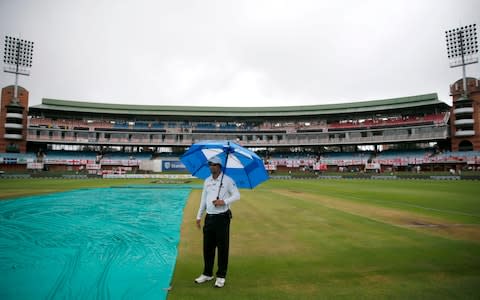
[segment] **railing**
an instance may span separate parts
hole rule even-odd
[[[257,124],[250,124],[246,123],[238,126],[233,124],[221,122],[192,122],[186,121],[178,122],[156,121],[117,121],[115,123],[105,120],[52,119],[50,118],[29,118],[29,125],[34,126],[40,126],[50,128],[67,128],[71,130],[75,128],[84,128],[90,131],[105,130],[112,128],[128,131],[150,131],[154,132],[157,129],[162,129],[170,133],[192,132],[199,133],[222,133],[266,132],[273,131],[291,133],[295,132],[324,131],[332,131],[356,129],[381,128],[385,128],[395,126],[399,127],[432,124],[445,124],[448,120],[448,112],[440,113],[408,118],[370,119],[364,121],[336,122],[328,124],[326,120],[321,121],[315,120],[300,122],[277,123],[274,121],[267,121]]]
[[[344,122],[338,122],[330,123],[328,126],[329,129],[342,129],[365,128],[378,128],[396,126],[409,126],[417,124],[428,124],[432,123],[437,124],[446,123],[446,118],[445,120],[446,113],[442,113],[440,114],[434,114],[416,117],[406,118],[393,118],[385,120],[379,119],[378,120],[372,119],[366,120],[361,122],[357,120],[358,121]]]
[[[474,124],[474,120],[472,119],[458,119],[457,120],[456,119],[454,123],[456,126],[467,125],[472,125]]]
[[[458,137],[473,136],[475,135],[475,131],[473,130],[459,130],[455,132],[455,136]]]
[[[439,126],[427,125],[414,127],[376,130],[324,132],[278,133],[260,132],[244,133],[240,134],[236,133],[187,133],[179,132],[175,133],[143,132],[136,132],[134,136],[128,132],[124,132],[114,135],[108,131],[97,131],[93,134],[82,131],[32,127],[28,129],[27,141],[65,144],[123,145],[166,146],[187,146],[199,140],[213,139],[226,140],[234,140],[246,146],[257,147],[282,146],[301,146],[355,144],[392,143],[410,141],[428,141],[446,139],[448,135],[448,125]]]
[[[466,107],[462,108],[458,108],[454,110],[454,114],[468,113],[472,113],[474,112],[473,107]]]

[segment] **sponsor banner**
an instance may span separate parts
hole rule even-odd
[[[34,162],[34,159],[21,157],[17,158],[18,157],[0,157],[0,163],[7,164],[25,164]]]
[[[122,160],[122,164],[120,165],[125,166],[139,166],[140,164],[140,160]]]
[[[292,176],[288,175],[282,175],[284,176],[277,175],[274,175],[270,176],[270,178],[275,179],[292,179]]]
[[[180,161],[162,160],[162,171],[185,171],[187,170],[182,162]]]
[[[300,161],[298,160],[287,160],[286,165],[289,168],[299,168],[300,166]]]
[[[313,170],[320,171],[326,171],[328,168],[326,163],[315,163],[313,167]]]
[[[61,159],[44,159],[44,162],[47,164],[54,164],[63,165],[67,164],[67,160]]]
[[[369,163],[365,164],[365,169],[372,169],[376,170],[380,169],[380,164],[378,163]]]
[[[153,178],[172,179],[190,179],[195,178],[195,177],[191,175],[181,174],[103,174],[103,178],[118,179],[124,179],[139,178],[143,179],[144,178]]]
[[[40,170],[44,168],[44,164],[42,163],[27,163],[27,169],[33,169]]]
[[[18,163],[21,164],[25,164],[31,162],[35,162],[35,160],[31,158],[19,158]]]
[[[265,165],[266,170],[269,171],[273,171],[277,170],[277,166],[273,164],[269,164]]]
[[[320,179],[342,179],[343,177],[339,175],[322,175],[317,177]]]
[[[101,162],[102,165],[122,165],[122,160],[116,160],[102,159]]]
[[[140,160],[114,160],[102,159],[101,162],[102,165],[126,166],[139,166],[140,164]]]
[[[82,165],[86,163],[82,163],[82,160],[81,160],[67,160],[67,163],[65,164],[70,165]]]
[[[459,176],[430,176],[430,179],[435,180],[459,180],[462,178]]]
[[[390,180],[398,179],[397,178],[397,176],[393,175],[377,175],[375,176],[371,176],[371,179]]]
[[[467,160],[467,164],[471,165],[476,164],[480,164],[480,157],[474,156],[476,157],[468,157]]]
[[[17,158],[10,158],[6,157],[4,158],[3,159],[3,163],[6,164],[17,164]]]
[[[89,170],[100,170],[101,168],[101,164],[90,164],[90,163],[86,165],[86,169]]]

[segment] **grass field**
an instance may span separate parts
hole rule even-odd
[[[241,190],[242,199],[232,207],[233,213],[229,272],[225,289],[213,289],[212,284],[196,285],[192,281],[202,271],[201,232],[193,225],[201,190],[193,190],[185,208],[178,256],[169,299],[408,299],[480,299],[480,183],[476,181],[434,181],[320,180],[271,180],[254,190]],[[5,198],[84,187],[147,183],[149,180],[22,180],[0,180],[0,197]]]

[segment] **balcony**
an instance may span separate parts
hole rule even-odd
[[[22,138],[23,138],[21,134],[4,134],[4,138],[6,139],[17,140],[22,140]]]
[[[475,135],[475,131],[473,130],[459,130],[461,131],[456,131],[455,134],[456,137],[462,137],[471,136]]]
[[[13,113],[9,112],[6,114],[6,118],[22,119],[23,119],[23,115],[19,113]]]
[[[466,125],[472,125],[474,124],[474,120],[472,119],[461,119],[459,120],[455,120],[454,124],[457,126]]]
[[[5,123],[5,128],[19,129],[23,129],[23,125],[22,124],[10,123]]]
[[[454,112],[457,116],[457,114],[469,113],[473,113],[473,107],[465,107],[463,108],[459,108],[454,110]]]
[[[313,145],[365,144],[378,143],[390,143],[410,141],[428,141],[445,139],[448,135],[448,126],[428,125],[419,127],[379,130],[383,133],[378,135],[378,130],[375,130],[376,136],[372,130],[367,130],[360,132],[356,130],[352,131],[347,130],[336,132],[331,138],[319,128],[319,132],[299,133],[292,133],[280,135],[263,132],[242,133],[241,137],[236,133],[217,133],[213,134],[197,133],[164,134],[152,133],[134,133],[132,137],[128,138],[128,132],[113,133],[109,131],[97,131],[98,135],[90,135],[83,132],[49,128],[28,128],[27,141],[66,144],[116,145],[168,146],[187,146],[199,140],[211,139],[236,140],[247,146],[256,147]],[[472,129],[464,127],[465,131]]]
[[[459,97],[457,100],[456,98],[456,102],[463,102],[470,101],[470,102],[473,101],[469,98],[465,96],[463,96]]]

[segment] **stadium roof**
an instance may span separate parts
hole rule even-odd
[[[447,108],[450,107],[445,103],[440,101],[435,93],[390,99],[321,105],[295,106],[261,107],[223,107],[201,106],[172,106],[138,105],[110,104],[78,101],[73,101],[42,98],[42,104],[29,107],[30,113],[53,112],[60,113],[104,115],[156,116],[225,117],[277,117],[345,114],[365,113],[379,111],[384,111],[432,106]]]

